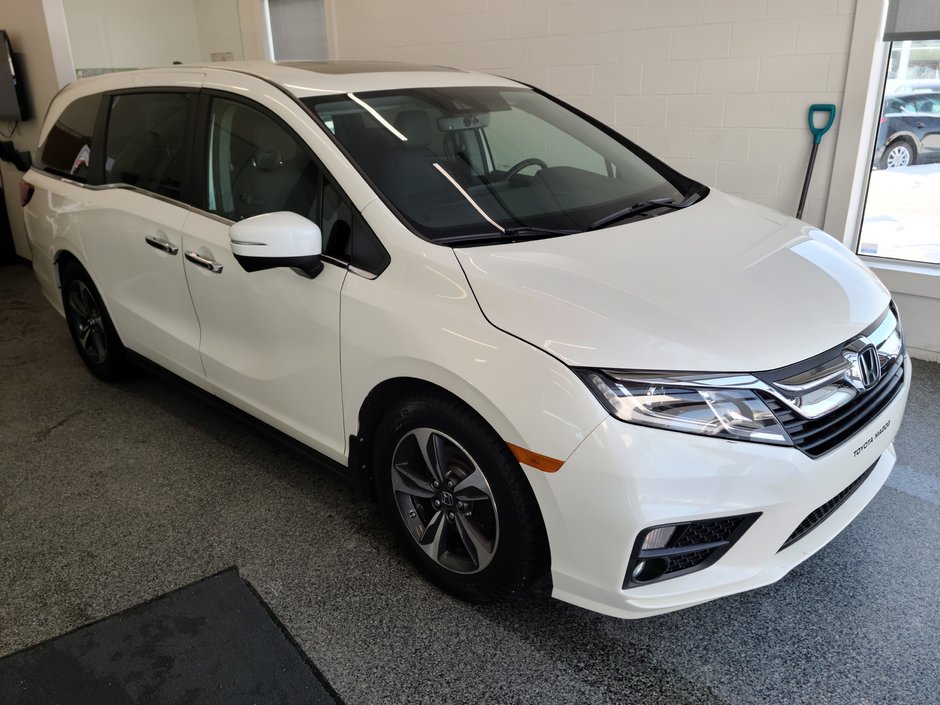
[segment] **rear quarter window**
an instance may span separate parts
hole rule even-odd
[[[66,108],[51,129],[43,146],[39,158],[40,164],[47,170],[83,183],[87,182],[90,164],[93,152],[93,135],[101,99],[100,94],[77,99]]]

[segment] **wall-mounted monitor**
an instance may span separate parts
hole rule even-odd
[[[17,58],[14,54],[7,34],[4,30],[0,30],[0,120],[13,121],[22,121],[30,118],[27,106],[21,72],[18,72]]]

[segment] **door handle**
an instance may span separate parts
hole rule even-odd
[[[223,265],[216,261],[202,256],[194,251],[186,251],[185,254],[186,259],[195,264],[214,273],[221,273],[223,269]]]
[[[171,255],[178,255],[179,247],[165,239],[164,239],[162,231],[157,233],[158,234],[145,236],[145,240],[147,244],[157,249],[159,249]]]
[[[918,122],[914,125],[918,128],[922,128],[926,127],[926,124],[923,122]]]

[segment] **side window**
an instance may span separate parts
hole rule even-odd
[[[265,114],[239,103],[217,98],[212,101],[208,152],[206,205],[209,211],[235,221],[265,213],[281,211],[295,212],[315,222],[319,222],[320,189],[320,171],[307,150],[297,137]],[[324,228],[324,252],[327,252],[327,233]]]
[[[920,113],[933,114],[940,111],[937,110],[937,104],[935,101],[935,94],[927,94],[918,99],[915,104],[916,108],[916,112]]]
[[[185,151],[184,147],[189,105],[192,98],[190,94],[172,93],[135,93],[114,96],[111,103],[106,142],[105,183],[130,185],[180,200]]]
[[[101,99],[100,94],[81,98],[70,104],[63,112],[50,131],[40,154],[39,161],[44,167],[53,172],[85,183],[88,177],[89,163],[91,159],[94,129]]]

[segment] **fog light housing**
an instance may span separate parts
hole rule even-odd
[[[668,568],[669,564],[668,559],[662,558],[651,558],[637,561],[631,573],[631,579],[636,583],[647,583],[661,578]]]
[[[760,515],[760,513],[735,516],[649,527],[638,533],[625,575],[623,589],[627,589],[685,575],[705,568],[717,561],[741,537]]]

